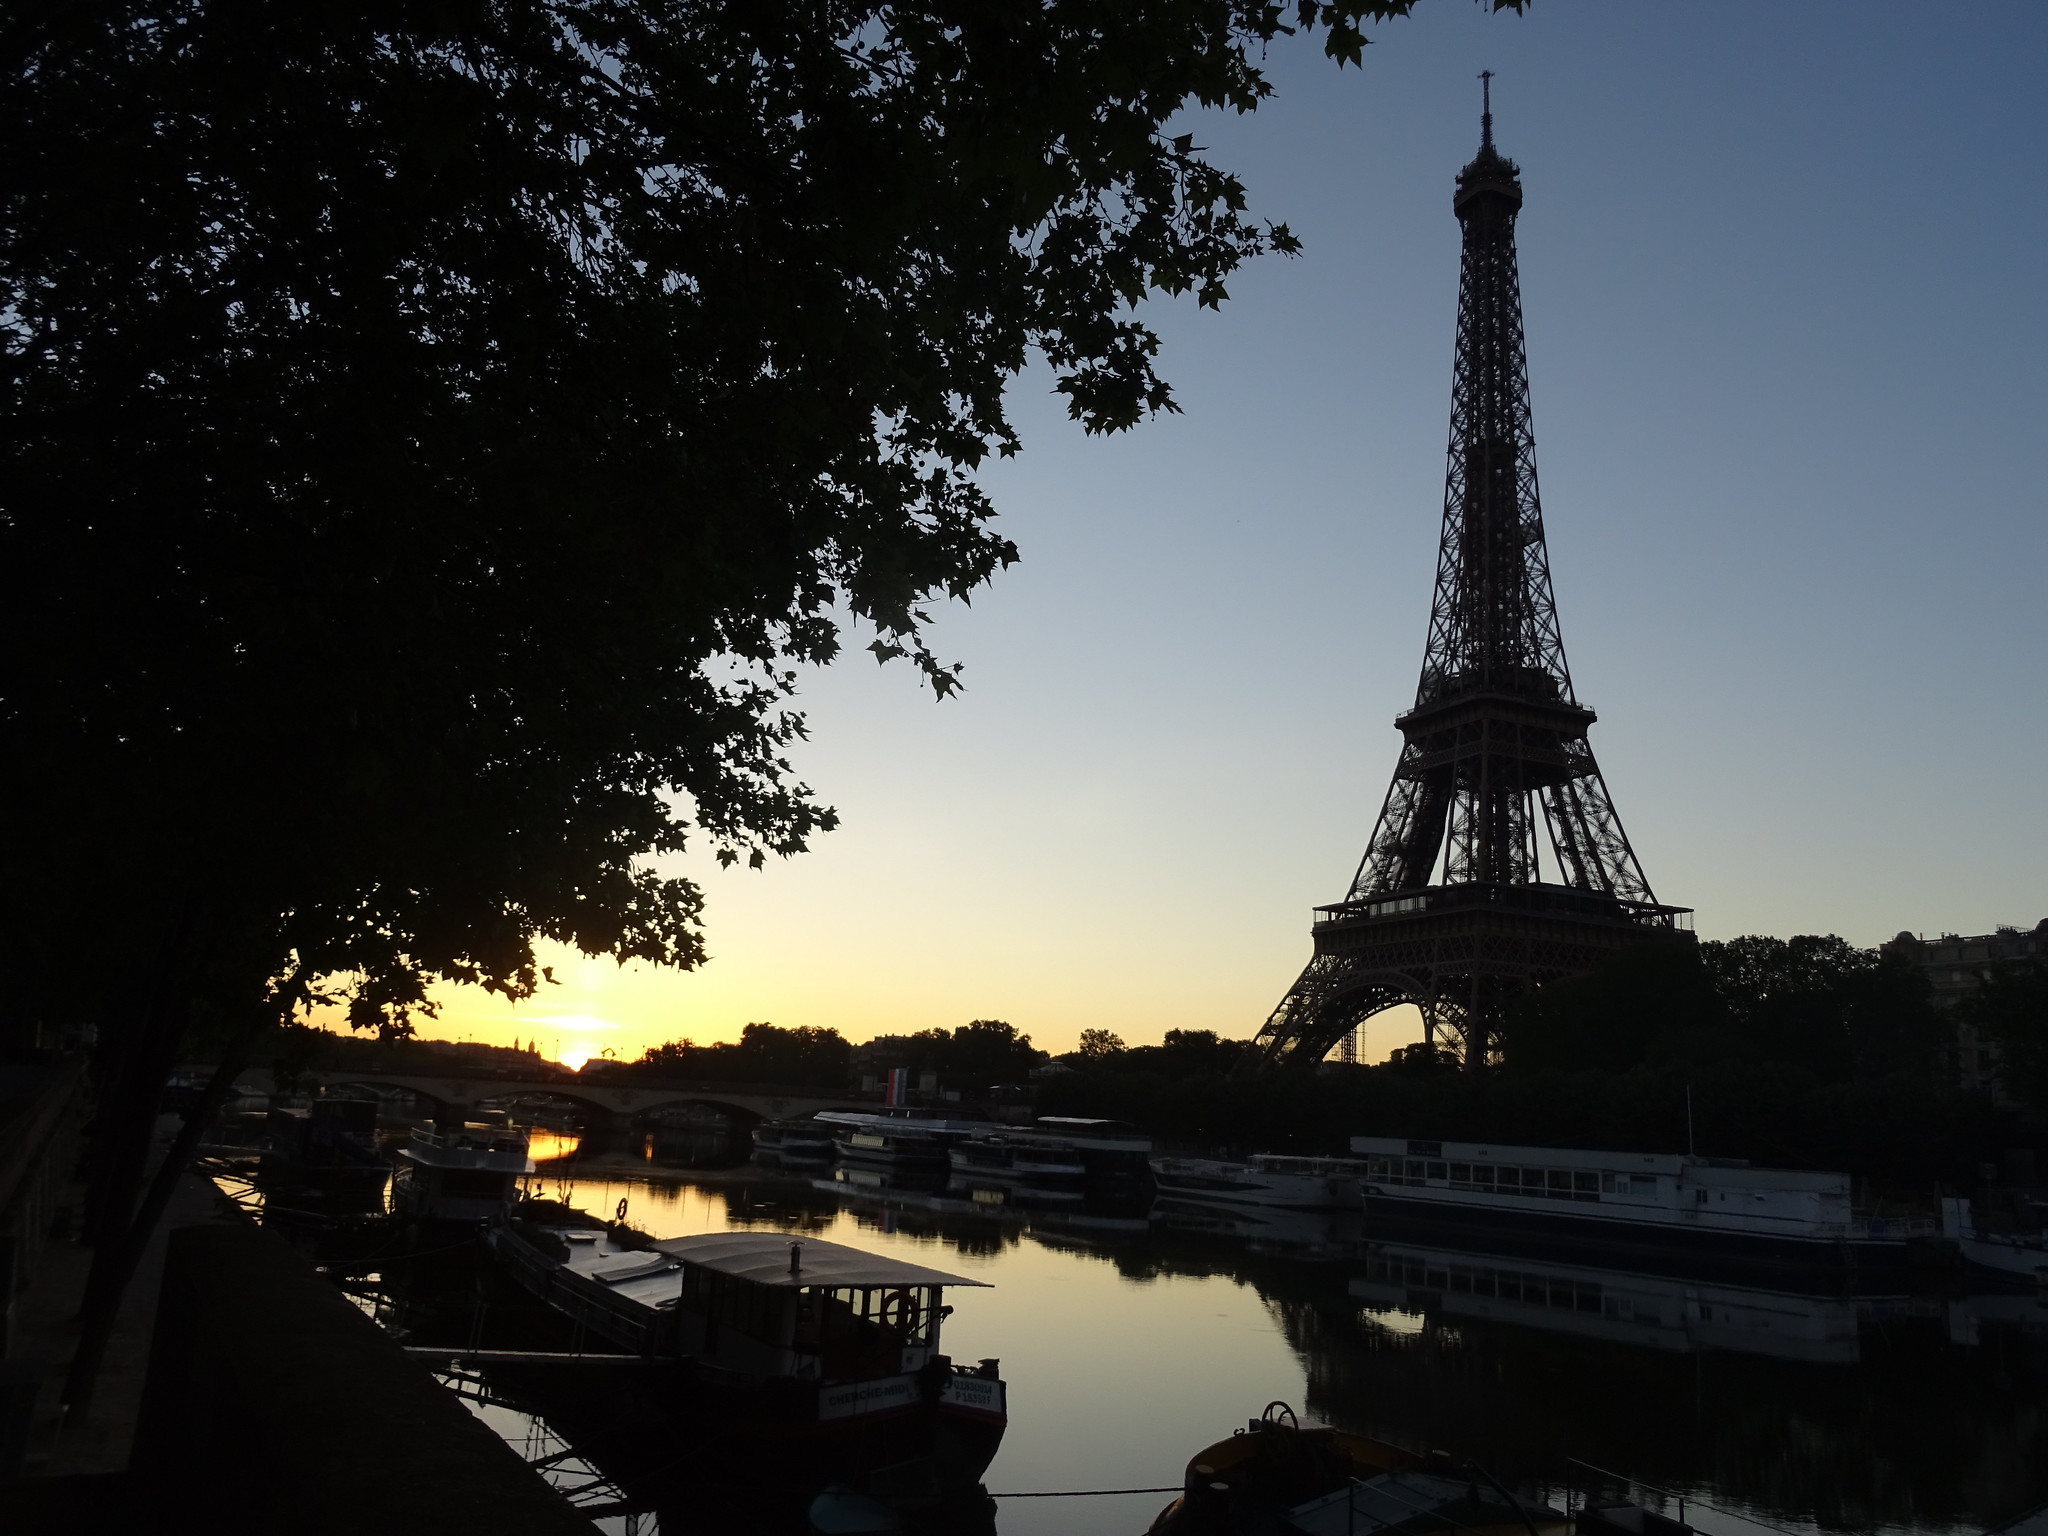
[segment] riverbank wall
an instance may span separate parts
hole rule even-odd
[[[512,1530],[524,1536],[590,1536],[592,1525],[282,1238],[250,1226],[223,1223],[188,1227],[171,1233],[132,1460],[125,1474],[28,1480],[0,1490],[0,1522],[11,1534],[193,1528],[235,1536],[291,1530],[298,1536],[407,1536],[421,1531]]]

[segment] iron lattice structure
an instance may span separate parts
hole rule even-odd
[[[1589,970],[1605,952],[1641,941],[1691,942],[1686,909],[1658,905],[1616,813],[1587,737],[1596,715],[1576,698],[1557,621],[1538,490],[1514,232],[1523,197],[1517,167],[1494,148],[1489,99],[1478,156],[1458,174],[1453,207],[1464,231],[1443,528],[1425,656],[1413,707],[1395,721],[1405,740],[1377,825],[1344,901],[1315,909],[1313,958],[1261,1030],[1251,1064],[1315,1063],[1370,1015],[1404,1001],[1422,1008],[1430,1042],[1452,1048],[1472,1067],[1495,1057],[1501,1017],[1515,996],[1536,983]]]

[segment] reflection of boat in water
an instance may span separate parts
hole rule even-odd
[[[1215,1205],[1162,1193],[1151,1207],[1152,1223],[1161,1229],[1216,1237],[1243,1243],[1254,1251],[1304,1258],[1350,1258],[1356,1254],[1364,1234],[1364,1219],[1358,1211],[1307,1211],[1290,1208]]]
[[[790,1162],[830,1162],[834,1152],[832,1129],[808,1118],[765,1121],[751,1131],[751,1143],[757,1154]]]
[[[2038,1230],[2030,1232],[1997,1232],[1980,1227],[1974,1217],[1970,1199],[1944,1196],[1941,1202],[1944,1236],[1955,1243],[1963,1259],[1974,1270],[2032,1284],[2048,1292],[2048,1233]]]
[[[501,1124],[468,1123],[447,1128],[424,1122],[413,1125],[407,1145],[402,1149],[393,1187],[393,1209],[399,1213],[434,1220],[475,1223],[496,1217],[511,1205],[520,1179],[536,1170],[529,1153],[529,1133],[525,1128]]]
[[[1151,1165],[1160,1192],[1204,1201],[1310,1210],[1359,1210],[1367,1165],[1359,1159],[1308,1157],[1279,1154],[1257,1154],[1244,1161],[1188,1158],[1158,1158]]]
[[[985,1120],[950,1118],[916,1110],[902,1109],[882,1112],[854,1111],[822,1111],[814,1118],[819,1125],[829,1128],[835,1152],[841,1161],[880,1167],[945,1169],[951,1147],[989,1128]]]
[[[1859,1357],[1862,1320],[1911,1309],[1908,1297],[1869,1298],[1821,1297],[1601,1269],[1520,1257],[1376,1243],[1368,1245],[1363,1273],[1349,1283],[1352,1297],[1380,1307],[1526,1326],[1606,1342],[1674,1352],[1729,1351],[1815,1363],[1853,1364]]]
[[[1421,1536],[1455,1532],[1459,1536],[1567,1536],[1572,1527],[1567,1516],[1537,1500],[1517,1497],[1480,1469],[1438,1453],[1426,1457],[1390,1443],[1328,1427],[1302,1427],[1286,1404],[1274,1403],[1246,1429],[1200,1450],[1186,1465],[1182,1494],[1154,1519],[1151,1536]],[[1676,1536],[1686,1530],[1675,1522],[1665,1522]]]
[[[1946,1304],[1950,1343],[1974,1349],[1984,1343],[1984,1331],[1988,1326],[1996,1339],[2008,1330],[2023,1335],[2048,1336],[2048,1288],[2029,1293],[2015,1290],[1980,1293],[1950,1299]]]
[[[1147,1230],[1149,1197],[1094,1191],[1046,1190],[1044,1200],[1033,1200],[1034,1191],[1006,1185],[978,1185],[969,1179],[947,1179],[941,1174],[883,1170],[843,1165],[833,1168],[830,1177],[812,1180],[813,1189],[889,1212],[897,1210],[1031,1225],[1035,1228],[1098,1233],[1141,1233]]]
[[[838,1193],[874,1198],[895,1198],[917,1203],[943,1196],[949,1177],[943,1168],[925,1164],[902,1166],[867,1166],[859,1164],[840,1164],[832,1169],[828,1177],[812,1181],[816,1187]]]
[[[1070,1183],[1011,1171],[995,1175],[956,1171],[946,1185],[946,1194],[982,1208],[1058,1209],[1079,1208],[1087,1202],[1088,1192],[1078,1181]]]
[[[1513,1235],[1591,1251],[1735,1257],[1748,1263],[1894,1268],[1906,1262],[1908,1237],[1926,1235],[1932,1223],[1856,1218],[1847,1174],[1752,1167],[1745,1163],[1675,1154],[1645,1154],[1361,1137],[1351,1138],[1352,1150],[1368,1157],[1365,1208],[1376,1236],[1458,1231]]]
[[[654,1242],[624,1238],[621,1230],[558,1230],[500,1221],[488,1231],[492,1252],[520,1283],[569,1319],[667,1374],[664,1396],[690,1427],[691,1439],[762,1470],[797,1469],[812,1479],[835,1479],[895,1496],[926,1488],[934,1497],[972,1490],[1000,1443],[1007,1421],[1006,1389],[993,1359],[958,1368],[939,1349],[945,1289],[985,1283],[820,1240],[793,1240],[778,1232],[715,1232]]]

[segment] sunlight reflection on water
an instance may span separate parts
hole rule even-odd
[[[580,1135],[562,1133],[541,1129],[533,1129],[530,1134],[528,1154],[535,1162],[545,1162],[569,1156],[577,1151],[583,1139]]]

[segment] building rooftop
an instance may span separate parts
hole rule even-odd
[[[988,1286],[983,1282],[819,1239],[797,1238],[779,1232],[726,1232],[679,1237],[654,1243],[651,1248],[689,1264],[761,1285],[792,1288],[816,1287],[873,1288],[915,1286]],[[792,1247],[798,1250],[793,1268]]]

